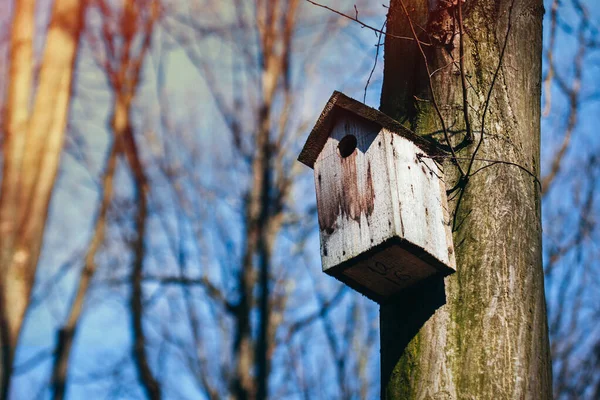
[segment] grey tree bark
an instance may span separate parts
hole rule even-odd
[[[381,307],[382,399],[551,399],[551,373],[541,253],[540,187],[539,178],[541,69],[543,4],[541,0],[468,0],[460,5],[455,1],[391,0],[388,17],[381,110],[420,134],[437,139],[448,152],[445,130],[456,151],[456,158],[449,153],[445,165],[447,188],[457,187],[449,196],[455,216],[452,222],[458,272],[444,280],[431,281],[394,302]],[[391,36],[418,37],[423,42],[420,47],[415,40],[398,39]]]

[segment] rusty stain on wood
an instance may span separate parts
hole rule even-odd
[[[327,123],[315,131],[318,135],[327,135],[322,145],[314,136],[304,148],[314,152],[300,158],[314,169],[323,270],[376,301],[380,301],[435,274],[447,275],[455,270],[455,264],[451,233],[449,229],[445,187],[441,174],[431,173],[442,169],[430,158],[418,158],[424,151],[422,142],[390,130],[380,124],[380,120],[366,117],[355,110],[366,111],[362,105],[354,109],[342,108],[326,111]],[[312,157],[319,151],[313,162]]]
[[[357,177],[357,151],[347,157],[341,159],[342,172],[341,181],[343,190],[330,192],[331,196],[324,196],[319,199],[319,221],[320,229],[330,235],[336,228],[336,222],[339,217],[350,219],[360,223],[361,215],[368,217],[373,213],[375,200],[375,194],[370,161],[368,164],[366,180],[366,184],[364,188],[360,187]],[[319,186],[324,185],[319,175],[318,182]]]

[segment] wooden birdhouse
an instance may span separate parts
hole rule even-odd
[[[443,173],[440,165],[433,160],[441,152],[433,144],[415,134],[388,116],[336,91],[331,97],[307,140],[298,160],[314,169],[323,270],[375,301],[381,302],[435,274],[447,275],[455,271],[455,261]]]

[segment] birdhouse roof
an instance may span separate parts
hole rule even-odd
[[[309,136],[297,160],[312,168],[318,156],[326,143],[335,121],[340,111],[345,111],[356,115],[366,120],[371,121],[393,133],[412,141],[428,155],[443,155],[442,151],[431,142],[416,134],[395,120],[383,113],[358,101],[351,98],[338,91],[334,91],[321,114]]]

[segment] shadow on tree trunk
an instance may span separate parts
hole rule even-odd
[[[444,278],[436,276],[426,280],[421,284],[402,292],[392,300],[380,306],[381,342],[381,348],[386,350],[381,352],[381,382],[382,388],[386,388],[396,365],[402,356],[408,344],[418,333],[427,320],[434,314],[437,309],[446,303]],[[410,360],[410,356],[405,359]]]

